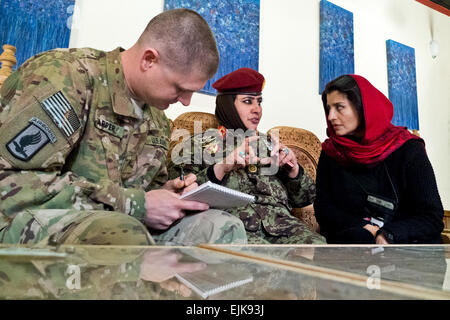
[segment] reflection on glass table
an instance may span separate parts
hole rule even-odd
[[[318,292],[318,299],[377,299],[380,292],[383,299],[390,299],[392,294],[401,296],[405,299],[450,299],[450,245],[422,246],[335,246],[329,245],[321,246],[222,246],[204,245],[203,247],[214,251],[241,257],[241,259],[251,259],[311,276],[321,281]],[[360,289],[349,292],[340,289],[345,284],[349,284]],[[333,294],[339,292],[338,297]],[[353,295],[357,292],[357,296]]]
[[[201,299],[263,300],[280,299],[450,299],[447,264],[450,254],[450,246],[353,247],[323,246],[210,246],[206,248],[184,247],[129,247],[99,246],[66,246],[35,249],[24,247],[14,247],[0,246],[0,299]]]

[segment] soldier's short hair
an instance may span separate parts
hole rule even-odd
[[[174,9],[163,12],[152,19],[139,39],[138,44],[145,45],[149,45],[157,49],[160,54],[161,61],[174,70],[181,71],[190,71],[195,69],[211,77],[217,72],[219,61],[219,54],[215,38],[207,22],[197,12],[187,9]]]

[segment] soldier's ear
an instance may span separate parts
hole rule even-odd
[[[158,62],[159,58],[160,58],[159,53],[156,49],[152,48],[150,48],[145,50],[143,54],[141,59],[140,64],[142,71],[146,71],[151,68],[154,64]]]

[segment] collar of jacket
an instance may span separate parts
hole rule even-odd
[[[106,68],[108,85],[110,89],[111,100],[113,105],[113,111],[117,114],[127,117],[131,117],[137,119],[141,118],[136,114],[134,106],[132,103],[130,94],[126,84],[122,66],[121,61],[120,53],[124,51],[124,48],[119,47],[112,51],[106,53]]]

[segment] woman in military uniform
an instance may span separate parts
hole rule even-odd
[[[263,244],[267,243],[280,244],[325,243],[324,238],[311,230],[300,220],[290,214],[293,207],[302,207],[312,203],[315,197],[315,184],[298,163],[294,153],[278,141],[276,136],[267,136],[257,130],[262,114],[262,92],[265,80],[262,74],[250,68],[241,68],[224,76],[212,85],[218,91],[215,114],[220,124],[219,128],[211,128],[200,134],[196,134],[182,144],[183,149],[175,147],[172,153],[172,161],[169,167],[169,176],[178,177],[180,172],[196,174],[198,185],[208,181],[256,196],[256,202],[240,207],[225,210],[239,217],[243,222],[247,232],[248,242]]]

